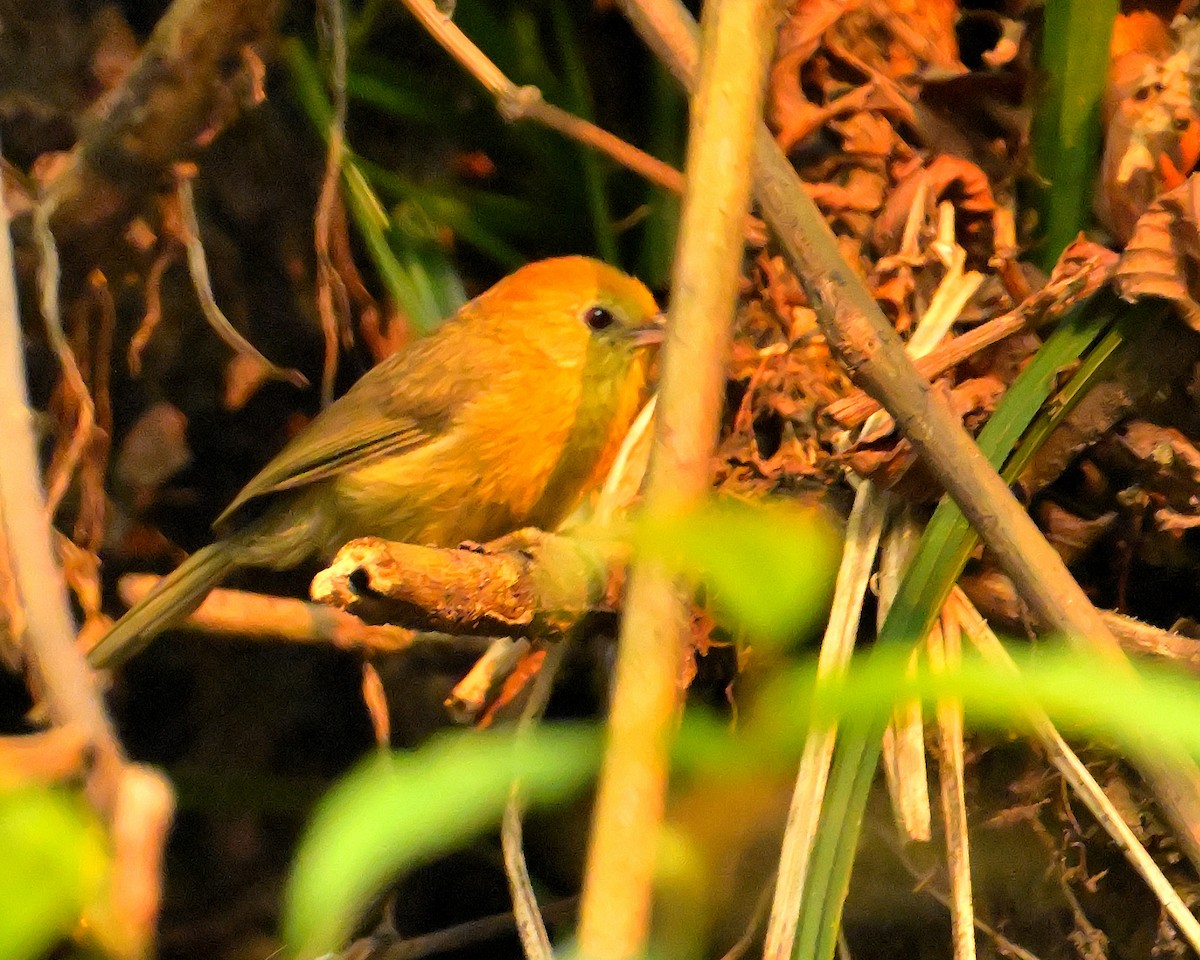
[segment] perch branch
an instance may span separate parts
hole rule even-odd
[[[592,609],[612,609],[620,590],[625,548],[618,545],[597,544],[528,529],[477,550],[432,548],[368,537],[351,541],[341,549],[330,566],[313,578],[312,599],[343,608],[369,622],[396,622],[416,630],[439,631],[460,635],[541,637],[555,639]]]
[[[646,510],[662,514],[703,498],[711,483],[710,469],[724,393],[724,371],[731,333],[749,201],[755,126],[761,113],[767,64],[774,44],[774,0],[709,0],[704,9],[704,58],[693,104],[678,247],[676,253],[656,429],[646,490]],[[656,855],[664,806],[669,742],[679,702],[679,682],[689,610],[679,586],[655,565],[638,562],[633,566],[621,630],[608,728],[609,740],[601,770],[582,894],[578,950],[593,960],[630,960],[645,953]]]

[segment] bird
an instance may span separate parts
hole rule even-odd
[[[379,362],[299,433],[245,486],[213,524],[217,539],[191,555],[113,625],[88,654],[93,667],[115,667],[145,647],[158,633],[187,616],[221,580],[238,567],[291,568],[314,556],[328,560],[345,542],[364,535],[445,548],[469,541],[482,543],[524,527],[554,529],[604,477],[627,430],[653,388],[654,359],[663,337],[663,317],[653,296],[642,282],[601,261],[579,255],[530,262],[464,305],[436,331]]]

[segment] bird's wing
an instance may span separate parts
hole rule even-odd
[[[248,483],[215,522],[217,529],[234,519],[252,501],[277,493],[312,484],[417,448],[440,436],[472,385],[460,379],[430,377],[419,356],[423,343],[415,348],[382,361],[298,435]]]

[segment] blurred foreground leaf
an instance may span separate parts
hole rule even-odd
[[[78,926],[82,915],[100,894],[108,869],[109,860],[102,828],[85,802],[77,795],[59,789],[33,788],[0,792],[0,922],[0,960],[24,960],[41,956],[56,942],[70,935]]]
[[[782,644],[802,637],[826,615],[840,553],[840,541],[823,512],[779,502],[760,506],[714,500],[679,515],[642,518],[635,531],[636,547],[677,573],[705,586],[718,615],[727,616],[760,640]]]
[[[416,752],[367,759],[324,798],[301,844],[287,890],[283,924],[285,941],[293,954],[309,959],[335,949],[349,936],[361,912],[394,876],[410,866],[447,851],[498,822],[514,778],[520,778],[523,796],[530,804],[560,801],[578,790],[593,774],[599,762],[598,733],[576,728],[545,728],[518,739],[511,733],[465,733],[440,736]]]
[[[1031,731],[1030,710],[1043,710],[1063,733],[1108,742],[1130,756],[1200,757],[1200,687],[1194,676],[1176,667],[1142,663],[1136,672],[1105,664],[1060,642],[1049,642],[1032,651],[1026,643],[1006,648],[1020,669],[1016,673],[986,662],[972,649],[964,649],[961,666],[934,673],[923,660],[919,669],[912,670],[911,649],[896,644],[856,656],[846,674],[817,679],[815,665],[790,672],[768,688],[756,709],[758,737],[778,754],[796,754],[802,749],[804,733],[791,717],[810,713],[818,724],[836,722],[858,729],[887,723],[895,706],[914,699],[932,706],[941,699],[961,700],[971,728]]]

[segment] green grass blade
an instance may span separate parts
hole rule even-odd
[[[1032,137],[1035,162],[1038,174],[1050,182],[1036,192],[1041,216],[1042,245],[1039,260],[1047,270],[1088,221],[1092,188],[1096,173],[1102,133],[1100,111],[1109,65],[1109,44],[1120,0],[1048,0],[1044,7],[1045,17],[1040,63],[1049,80],[1035,115]]]
[[[452,270],[447,258],[433,247],[403,249],[397,254],[390,241],[396,235],[390,218],[367,180],[353,151],[346,145],[343,149],[342,177],[346,200],[351,218],[361,235],[381,280],[390,295],[417,331],[423,333],[434,329],[447,314],[443,307],[454,301],[453,288],[446,283],[447,272]],[[300,41],[291,37],[283,42],[283,58],[288,67],[297,99],[323,138],[327,135],[332,112],[316,63]]]
[[[604,165],[594,150],[581,144],[576,147],[583,174],[587,201],[591,216],[596,247],[601,259],[616,265],[619,257],[616,233],[611,216]],[[565,4],[560,0],[551,5],[554,32],[566,74],[567,108],[583,119],[591,120],[595,117],[590,85],[580,52],[574,26]]]
[[[646,137],[647,148],[653,155],[678,166],[682,165],[687,125],[686,100],[668,71],[657,61],[652,65],[648,96],[649,104]],[[643,228],[638,263],[638,275],[653,289],[661,289],[667,286],[673,261],[680,209],[679,197],[658,187],[646,185],[646,202],[650,209]]]
[[[880,754],[883,723],[848,726],[839,741],[813,854],[794,953],[798,958],[827,960],[833,956],[864,808]],[[1002,463],[1033,421],[1053,389],[1058,374],[1107,332],[1119,310],[1125,312],[1115,329],[1122,338],[1130,337],[1163,307],[1159,304],[1142,304],[1123,309],[1114,294],[1104,290],[1071,312],[1016,380],[978,438],[980,449],[995,467]],[[876,643],[878,650],[914,641],[927,633],[978,539],[955,503],[944,497],[927,528]],[[1119,344],[1109,336],[1086,362],[1028,435],[1044,437],[1058,425],[1114,355]],[[1019,456],[1011,457],[1002,475],[1012,483],[1036,448],[1033,442],[1024,444]]]

